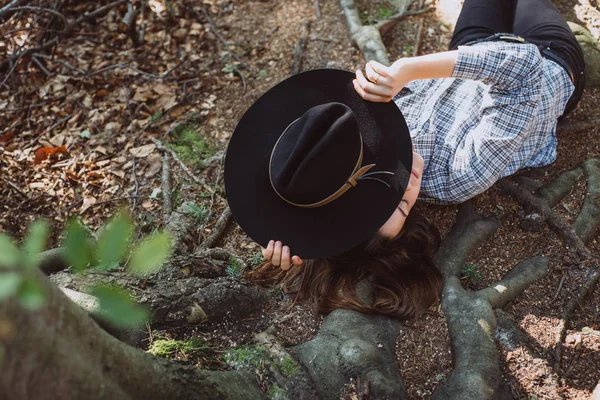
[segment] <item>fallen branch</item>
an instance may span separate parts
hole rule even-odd
[[[319,0],[314,0],[314,2],[316,14],[317,19],[321,19],[322,16],[321,13],[320,7]]]
[[[551,209],[545,202],[529,192],[523,189],[506,179],[502,179],[496,183],[504,192],[512,196],[524,207],[532,207],[545,219],[551,229],[559,236],[566,246],[574,248],[577,255],[586,259],[590,258],[591,254],[589,250],[575,231],[573,227]]]
[[[199,8],[205,16],[213,33],[223,45],[227,53],[231,55],[234,58],[249,71],[252,71],[252,68],[246,63],[234,52],[230,50],[230,45],[222,36],[218,31],[207,10],[203,7]]]
[[[165,146],[162,142],[155,138],[151,138],[152,142],[156,145],[159,150],[170,153],[171,156],[194,182],[198,184],[205,190],[214,195],[215,190],[209,186],[192,173],[192,171],[180,160],[175,152],[171,149]]]
[[[579,289],[575,297],[571,298],[565,307],[559,324],[557,328],[557,332],[555,336],[555,343],[554,352],[556,359],[556,364],[560,367],[562,360],[562,344],[565,340],[566,334],[571,317],[576,310],[582,305],[587,297],[592,293],[600,278],[600,271],[597,264],[584,283]]]
[[[134,47],[139,47],[141,44],[140,39],[140,35],[138,35],[136,21],[140,11],[136,8],[134,8],[132,2],[127,3],[128,10],[124,17],[122,21],[123,26],[122,30],[126,32],[132,41]]]
[[[202,243],[199,248],[200,251],[208,249],[214,247],[215,245],[225,233],[228,227],[233,220],[233,216],[229,207],[227,207],[223,212],[217,221],[213,230],[210,236],[205,239]]]
[[[350,38],[353,44],[357,46],[367,61],[374,60],[386,65],[390,64],[386,49],[383,43],[379,30],[374,26],[363,26],[360,17],[359,12],[353,0],[340,0],[340,4],[346,21]]]
[[[399,21],[403,19],[411,16],[420,15],[435,9],[435,8],[431,6],[415,11],[403,11],[396,14],[385,20],[381,21],[373,26],[383,35],[390,31]]]
[[[163,222],[166,226],[168,224],[169,218],[172,212],[172,206],[170,177],[169,156],[169,152],[163,152],[162,165],[162,182],[163,204]]]
[[[0,9],[0,19],[7,13],[12,11],[13,8],[19,6],[25,0],[13,0],[1,8]]]
[[[302,30],[301,37],[296,45],[294,53],[294,57],[291,71],[289,75],[295,75],[302,71],[302,61],[303,55],[307,40],[310,27],[310,20],[307,20],[303,25]]]

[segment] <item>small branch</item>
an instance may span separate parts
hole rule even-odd
[[[76,21],[69,25],[69,29],[65,29],[67,30],[71,29],[75,26],[83,22],[97,17],[103,14],[108,11],[112,8],[118,6],[127,2],[127,0],[118,0],[99,8],[92,12],[84,14],[84,15],[76,20]]]
[[[54,15],[60,18],[63,22],[66,27],[68,25],[68,21],[66,17],[61,13],[53,9],[40,7],[26,6],[21,6],[19,7],[14,7],[10,10],[13,11],[26,10],[33,11],[39,13],[49,13]]]
[[[563,286],[565,280],[566,280],[567,275],[566,271],[561,278],[556,292],[553,298],[553,301],[555,301],[558,297],[559,296]]]
[[[194,175],[190,169],[178,158],[176,153],[172,150],[167,147],[161,142],[157,139],[151,138],[152,142],[156,144],[157,148],[162,151],[170,153],[172,157],[186,173],[193,181],[202,186],[202,188],[208,191],[209,193],[214,194],[215,190],[207,185],[207,184]]]
[[[224,46],[226,51],[242,65],[249,71],[253,71],[237,54],[230,50],[230,45],[221,35],[216,28],[209,14],[205,8],[201,7],[200,9],[205,16],[208,22],[213,33]]]
[[[316,14],[317,19],[321,19],[322,16],[320,6],[319,0],[314,0],[314,2]]]
[[[576,310],[583,304],[585,300],[593,291],[600,278],[600,271],[597,265],[591,273],[584,283],[579,289],[577,293],[567,304],[563,312],[561,320],[558,327],[558,331],[555,337],[555,354],[558,366],[562,361],[562,344],[565,339],[568,327],[571,317]]]
[[[576,232],[573,227],[551,209],[546,203],[529,192],[523,189],[506,179],[501,179],[497,184],[504,192],[512,196],[524,207],[532,207],[545,219],[549,226],[561,239],[565,245],[574,248],[578,255],[587,259],[592,255]]]
[[[41,53],[37,53],[32,56],[39,58],[42,58],[49,61],[61,64],[68,68],[77,72],[83,75],[87,74],[84,70],[74,66],[64,60],[54,58]]]
[[[0,8],[0,20],[3,16],[3,15],[7,13],[12,11],[15,7],[19,6],[24,0],[12,0],[12,1],[5,5],[4,7]]]
[[[192,257],[196,257],[204,259],[209,258],[209,259],[225,261],[233,261],[239,265],[246,266],[247,264],[243,259],[236,254],[228,250],[221,248],[209,248],[207,249],[201,250],[195,253]]]
[[[167,225],[172,211],[171,187],[170,182],[169,152],[163,152],[163,156],[162,181],[163,203],[163,221],[165,225]]]
[[[10,186],[17,191],[17,193],[23,197],[24,199],[29,200],[29,197],[14,183],[3,177],[2,176],[2,180]]]
[[[223,212],[219,218],[210,236],[203,241],[199,248],[201,250],[212,248],[225,233],[229,225],[233,221],[233,216],[229,207],[227,207]]]
[[[52,73],[46,69],[46,68],[35,55],[31,57],[34,62],[47,77],[52,76]]]
[[[422,34],[424,22],[423,18],[421,18],[418,26],[415,40],[415,44],[413,48],[412,56],[415,57],[418,55],[418,50],[419,52],[420,45],[422,38]]]
[[[305,49],[309,31],[310,27],[310,20],[308,20],[303,24],[301,36],[295,48],[294,55],[293,63],[290,75],[295,75],[302,71],[302,60],[304,49]]]
[[[140,37],[137,33],[136,22],[138,14],[139,16],[139,11],[136,7],[135,9],[130,1],[127,4],[128,10],[124,17],[122,21],[123,25],[123,30],[127,32],[133,43],[134,47],[140,47]]]
[[[403,19],[411,16],[420,15],[435,9],[435,7],[428,6],[428,7],[419,10],[413,11],[402,12],[394,15],[387,19],[379,22],[374,25],[373,26],[383,35],[390,31],[399,21]]]

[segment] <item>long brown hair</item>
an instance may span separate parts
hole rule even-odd
[[[392,240],[376,234],[373,238],[346,252],[332,257],[305,260],[301,266],[294,266],[288,271],[283,271],[268,262],[246,275],[249,279],[265,284],[281,283],[283,290],[295,296],[295,300],[309,300],[314,304],[318,313],[326,314],[336,309],[350,309],[369,314],[381,314],[400,319],[415,318],[436,302],[442,289],[442,275],[434,265],[433,257],[439,246],[440,238],[437,229],[422,216],[414,211],[409,215],[401,232]],[[356,285],[364,279],[369,279],[373,289],[372,302],[366,302],[356,293]]]

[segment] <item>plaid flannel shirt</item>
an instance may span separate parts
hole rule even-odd
[[[438,203],[461,203],[486,190],[499,179],[514,173],[521,168],[546,166],[556,160],[556,123],[574,89],[566,71],[554,62],[542,57],[536,45],[504,42],[485,42],[467,46],[460,46],[452,78],[412,81],[393,98],[407,121],[415,149],[425,160],[420,199]]]

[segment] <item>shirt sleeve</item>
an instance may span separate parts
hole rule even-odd
[[[441,157],[439,164],[432,159],[428,168],[430,182],[436,182],[435,192],[440,201],[451,203],[463,202],[486,190],[504,176],[508,166],[522,146],[524,141],[532,131],[541,94],[541,57],[535,46],[505,43],[501,45],[483,49],[467,46],[460,48],[454,76],[480,80],[490,85],[489,97],[485,101],[481,119],[468,130],[467,134],[459,138],[450,134],[443,139],[443,152],[449,157]]]
[[[497,42],[486,42],[470,46],[459,46],[457,60],[453,72],[452,77],[456,78],[478,80],[490,86],[495,90],[501,92],[509,92],[521,86],[529,77],[533,71],[541,69],[542,60],[539,51],[535,45],[499,41]]]

